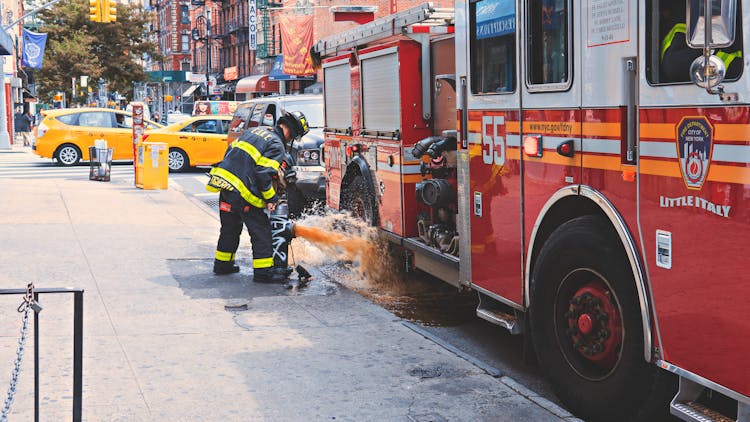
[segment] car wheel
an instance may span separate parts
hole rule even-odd
[[[55,154],[56,159],[58,164],[64,166],[72,166],[77,165],[80,161],[82,156],[80,149],[76,146],[72,144],[64,144],[59,147]]]
[[[372,186],[366,182],[363,176],[359,175],[352,180],[350,185],[346,188],[342,194],[342,207],[347,210],[351,211],[354,216],[363,220],[373,226],[377,224],[377,211],[375,203],[375,197]]]
[[[180,149],[176,148],[169,149],[168,160],[168,166],[170,172],[180,172],[186,170],[189,166],[189,161],[188,157],[186,153]]]
[[[534,345],[540,365],[548,375],[556,393],[573,413],[587,420],[656,420],[659,416],[652,414],[668,409],[667,400],[670,393],[671,375],[645,360],[641,314],[634,278],[627,258],[614,231],[600,216],[584,216],[569,221],[558,228],[545,243],[535,264],[532,278],[530,318]]]

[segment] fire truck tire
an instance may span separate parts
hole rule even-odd
[[[373,187],[366,182],[363,176],[359,175],[352,180],[349,186],[345,190],[342,196],[343,204],[343,208],[352,212],[353,216],[361,219],[371,225],[375,225],[377,213],[375,206],[375,197],[373,191]]]
[[[535,264],[532,277],[530,319],[533,342],[540,365],[547,374],[557,395],[575,415],[586,420],[660,420],[669,407],[666,401],[670,393],[664,385],[672,380],[654,365],[645,361],[641,313],[634,281],[628,260],[616,234],[604,218],[596,216],[583,216],[564,223],[546,241]]]

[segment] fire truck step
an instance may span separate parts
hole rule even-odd
[[[704,422],[714,421],[717,422],[735,422],[735,420],[725,416],[699,403],[690,401],[691,402],[680,402],[671,404],[671,413],[681,419],[689,421]]]
[[[719,411],[710,407],[705,404],[698,401],[706,387],[684,377],[680,377],[679,390],[670,404],[670,410],[671,414],[685,421],[702,422],[750,422],[750,405],[737,401],[737,419],[726,416]]]
[[[522,330],[515,315],[504,312],[494,309],[481,308],[481,303],[479,308],[477,308],[476,313],[478,317],[505,328],[512,334],[520,334]]]

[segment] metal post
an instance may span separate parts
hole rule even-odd
[[[206,36],[207,58],[206,81],[207,91],[207,95],[206,99],[209,100],[211,92],[210,83],[211,61],[211,51],[212,47],[211,42],[211,11],[208,2],[206,4]]]
[[[73,421],[78,422],[82,421],[82,393],[83,333],[83,289],[75,288],[40,288],[34,289],[33,300],[38,302],[39,294],[74,293],[74,322],[73,391]],[[39,373],[38,369],[39,343],[38,316],[34,311],[34,339],[35,345],[34,349],[35,399],[35,421],[39,421]],[[28,289],[0,289],[0,295],[24,295]]]
[[[39,422],[39,329],[38,312],[34,312],[34,418],[35,422]],[[35,291],[33,297],[34,301],[38,302],[39,298],[39,294]]]
[[[82,373],[83,355],[82,351],[83,347],[83,291],[76,291],[74,294],[74,346],[73,391],[73,421],[80,422],[82,419]]]
[[[0,74],[0,95],[1,93],[0,102],[0,149],[11,149],[10,136],[7,129],[7,119],[6,117],[7,109],[5,91],[5,74],[3,70]],[[4,68],[5,57],[1,57],[0,59],[0,63]]]

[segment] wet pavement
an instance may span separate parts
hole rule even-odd
[[[0,218],[0,236],[6,245],[0,265],[0,288],[20,288],[32,280],[37,287],[77,286],[84,289],[83,420],[233,420],[294,421],[298,420],[497,421],[573,419],[559,408],[550,407],[536,394],[503,377],[497,378],[461,355],[446,348],[408,327],[403,319],[354,292],[338,275],[326,276],[312,259],[307,267],[315,277],[307,289],[290,290],[281,285],[254,284],[251,280],[249,245],[245,236],[240,252],[241,273],[219,277],[210,273],[219,225],[214,211],[182,193],[175,182],[165,191],[141,191],[132,187],[132,180],[116,179],[109,183],[89,182],[85,173],[80,177],[20,179],[0,185],[5,206]],[[72,309],[70,297],[43,298],[40,319],[40,364],[41,420],[70,421],[72,400]],[[19,298],[0,299],[0,369],[0,389],[9,381],[20,329]],[[33,415],[32,341],[28,343],[10,420],[31,420]],[[34,158],[0,152],[0,167],[13,160]],[[340,274],[351,280],[357,269]]]

